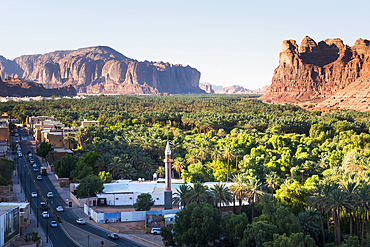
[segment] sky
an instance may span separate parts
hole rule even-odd
[[[200,82],[224,86],[239,85],[249,89],[256,89],[270,84],[274,70],[277,66],[283,40],[294,39],[299,45],[306,34],[317,42],[329,38],[341,38],[345,44],[352,46],[358,38],[370,39],[368,15],[370,1],[313,0],[309,1],[260,0],[256,1],[217,1],[189,0],[185,1],[173,0],[129,0],[107,0],[103,1],[89,0],[38,1],[20,0],[12,1],[0,0],[0,54],[10,60],[22,55],[42,54],[58,50],[72,50],[84,47],[103,45],[108,46],[128,57],[140,61],[161,61],[177,64],[189,65],[201,72]]]

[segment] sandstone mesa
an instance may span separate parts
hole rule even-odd
[[[147,94],[168,93],[172,94],[189,93],[206,93],[199,86],[200,72],[193,67],[161,62],[141,62],[128,58],[120,53],[109,47],[103,46],[97,46],[67,51],[56,51],[41,55],[26,55],[10,60],[0,56],[0,75],[3,78],[12,77],[21,79],[22,81],[37,82],[47,89],[66,87],[74,87],[78,93],[95,94]]]
[[[370,68],[370,41],[363,39],[357,39],[353,46],[344,45],[342,39],[327,39],[317,44],[314,40],[307,36],[302,41],[300,47],[296,44],[295,40],[284,40],[282,47],[282,51],[279,56],[279,65],[275,70],[273,75],[272,82],[265,95],[260,97],[261,100],[269,102],[322,102],[317,105],[317,109],[325,110],[330,108],[341,109],[350,109],[363,111],[370,110],[369,106],[370,88],[369,84]]]

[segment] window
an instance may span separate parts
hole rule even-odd
[[[130,197],[130,200],[132,200],[132,197]]]
[[[159,200],[159,198],[156,199]]]
[[[119,198],[116,198],[117,201]]]

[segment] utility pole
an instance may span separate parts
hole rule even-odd
[[[300,170],[302,174],[302,182],[301,182],[303,186],[303,176],[304,170],[302,170],[304,169]]]

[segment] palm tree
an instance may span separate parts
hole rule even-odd
[[[241,213],[242,202],[245,197],[247,196],[247,192],[246,179],[243,175],[239,174],[238,174],[234,176],[232,180],[235,183],[229,186],[231,187],[229,187],[233,194],[233,197],[239,201],[239,213]],[[235,208],[235,199],[234,201],[234,210]]]
[[[127,179],[134,179],[136,176],[136,171],[131,164],[125,163],[127,164],[121,164],[119,167],[119,174],[118,174],[120,178]]]
[[[331,210],[333,211],[334,218],[335,236],[335,242],[336,246],[340,245],[341,238],[340,231],[340,215],[343,210],[345,207],[349,207],[348,198],[347,194],[343,192],[339,189],[335,189],[331,194],[329,198],[327,208],[327,212]]]
[[[159,166],[157,170],[156,171],[157,175],[158,173],[158,177],[160,177],[164,176],[165,172],[165,167],[163,166]]]
[[[225,142],[223,146],[223,156],[226,160],[227,158],[227,183],[229,180],[229,174],[230,160],[234,157],[235,151],[236,150],[232,147],[231,142]]]
[[[219,184],[214,184],[214,186],[210,188],[214,196],[215,200],[216,206],[220,205],[219,208],[221,214],[221,207],[224,202],[226,204],[232,202],[232,194],[228,187],[226,187],[226,184],[225,184],[217,183]]]
[[[325,241],[324,221],[323,215],[325,211],[325,207],[326,205],[327,199],[324,193],[325,186],[321,184],[320,184],[315,188],[313,189],[312,194],[307,200],[307,204],[318,210],[320,214],[321,228],[323,240],[324,243]]]
[[[184,184],[183,184],[177,189],[176,190],[175,194],[174,192],[174,197],[172,198],[173,204],[178,205],[179,205],[180,208],[180,204],[183,208],[186,207],[188,200],[188,199],[190,195],[190,189],[188,185]]]
[[[172,163],[172,167],[179,175],[180,180],[181,178],[181,172],[185,166],[185,160],[183,158],[179,157],[177,157],[176,159],[175,157],[173,164]]]
[[[361,225],[362,223],[361,232],[362,246],[364,243],[364,239],[365,223],[365,219],[369,210],[370,196],[370,187],[367,183],[360,188],[358,190],[356,194],[355,195],[355,203],[356,207],[358,207],[360,215]]]
[[[251,219],[253,223],[254,213],[254,203],[260,196],[264,194],[264,192],[260,190],[260,188],[262,184],[259,179],[258,179],[254,177],[247,180],[247,182],[246,187],[247,185],[247,191],[249,199],[249,200],[251,203],[251,210],[252,212]]]
[[[347,194],[349,203],[349,208],[348,208],[350,216],[350,236],[352,236],[353,230],[353,216],[355,200],[355,194],[357,190],[358,186],[358,184],[359,183],[355,182],[348,181],[344,183],[342,187],[343,187],[343,191]]]
[[[68,148],[70,149],[71,144],[74,144],[75,140],[72,134],[73,133],[66,133],[68,134],[64,136],[63,142],[66,144],[68,144]]]
[[[75,132],[75,138],[78,142],[81,147],[82,147],[82,145],[86,140],[86,133],[83,128],[81,128]]]
[[[113,179],[117,179],[118,177],[118,176],[120,169],[121,164],[122,166],[122,161],[119,157],[115,156],[117,157],[114,157],[112,161],[108,165],[108,171],[112,174],[113,178]]]
[[[271,188],[271,195],[273,195],[273,193],[279,185],[280,183],[280,179],[277,175],[276,172],[271,172],[271,173],[266,175],[266,182],[267,186]]]
[[[198,202],[196,203],[199,204],[202,202],[206,202],[209,201],[210,197],[210,194],[206,186],[199,182],[196,182],[190,189],[190,194],[188,198],[188,203],[194,202]]]
[[[101,171],[106,171],[108,166],[112,161],[112,155],[108,153],[104,153],[96,162],[95,167],[98,172]]]

